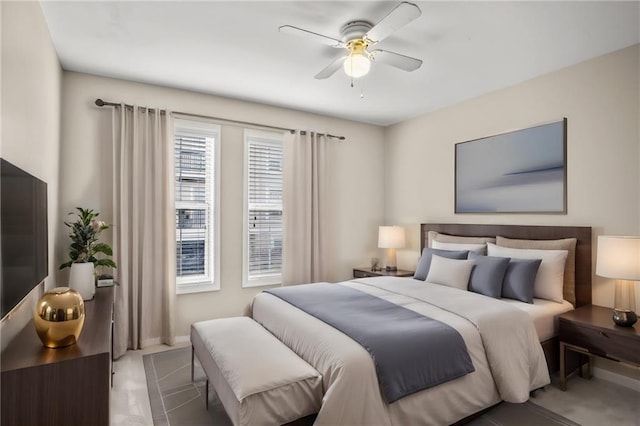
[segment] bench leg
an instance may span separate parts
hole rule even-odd
[[[567,388],[566,383],[567,379],[566,378],[566,362],[565,358],[566,354],[566,347],[564,343],[560,341],[560,390],[565,392]]]
[[[193,383],[194,379],[194,348],[192,345],[191,358],[191,380]]]
[[[205,386],[205,407],[207,411],[208,409],[209,389],[209,381],[207,378]]]
[[[592,356],[588,354],[587,357],[587,367],[586,376],[585,378],[589,380],[593,377],[592,370]]]

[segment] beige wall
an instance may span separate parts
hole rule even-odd
[[[399,267],[413,267],[419,254],[419,223],[427,221],[470,223],[490,223],[593,226],[594,246],[598,234],[640,234],[639,87],[640,72],[639,61],[640,44],[514,86],[497,91],[386,128],[387,187],[386,217],[391,222],[408,227],[409,249],[399,254]],[[454,214],[454,144],[460,142],[568,117],[568,215],[494,215]],[[611,307],[613,301],[613,286],[611,281],[594,276],[593,303]]]
[[[382,222],[384,211],[383,190],[384,182],[384,151],[383,128],[286,109],[161,87],[64,71],[63,79],[60,216],[77,206],[86,206],[100,211],[106,221],[111,221],[111,109],[95,107],[95,98],[167,108],[172,110],[286,127],[324,131],[346,136],[347,141],[333,145],[330,161],[333,214],[326,235],[331,237],[330,280],[337,281],[351,278],[351,267],[364,263],[375,253],[377,228]],[[221,291],[177,296],[178,318],[176,328],[178,335],[187,335],[190,322],[240,314],[259,289],[241,289],[242,255],[243,131],[239,127],[222,125],[221,154]],[[56,247],[56,261],[61,261],[66,255],[67,237],[63,229],[58,236],[61,242]],[[57,274],[59,283],[66,283],[68,271]]]
[[[36,2],[4,2],[0,3],[1,17],[1,58],[2,64],[1,87],[1,154],[3,158],[46,182],[48,187],[49,255],[49,276],[45,281],[45,288],[52,288],[57,265],[54,260],[55,236],[59,227],[58,212],[58,161],[60,141],[60,110],[61,68],[44,19],[40,4]],[[2,349],[31,318],[34,303],[42,292],[42,284],[31,293],[29,298],[2,321]]]
[[[388,127],[385,132],[386,150],[386,218],[388,222],[407,227],[408,249],[398,252],[398,268],[414,269],[419,253],[419,223],[424,222],[484,223],[593,226],[594,268],[597,235],[640,235],[640,45],[636,45],[514,86],[497,91]],[[494,215],[454,214],[454,144],[460,142],[563,118],[568,117],[568,213],[564,215]],[[593,304],[613,306],[613,281],[593,275]],[[608,379],[618,381],[627,376],[640,381],[640,369],[598,359],[596,366],[622,375]],[[640,300],[640,286],[636,286],[636,300]],[[637,382],[631,381],[627,386],[637,386]]]

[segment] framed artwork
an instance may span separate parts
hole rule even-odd
[[[566,214],[567,140],[567,118],[563,120],[533,127],[455,144],[455,213],[547,213]]]

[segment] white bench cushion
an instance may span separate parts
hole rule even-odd
[[[322,394],[322,379],[319,373],[260,325],[248,317],[236,317],[194,323],[191,328],[191,341],[196,355],[234,425],[273,425],[286,423],[316,412],[320,409]]]

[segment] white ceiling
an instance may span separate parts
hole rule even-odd
[[[43,1],[42,5],[54,44],[64,69],[173,87],[275,105],[381,125],[388,125],[562,68],[640,42],[640,15],[639,2],[416,2],[422,10],[422,16],[380,43],[377,47],[424,59],[423,67],[411,73],[374,63],[371,72],[364,79],[364,98],[360,99],[360,83],[351,89],[348,78],[341,70],[328,80],[314,80],[314,76],[336,56],[338,51],[308,39],[279,33],[278,26],[288,24],[337,38],[345,22],[359,19],[376,23],[400,2],[359,1],[341,2],[309,1],[270,2],[220,1],[198,2],[119,2],[113,1],[65,2]]]

